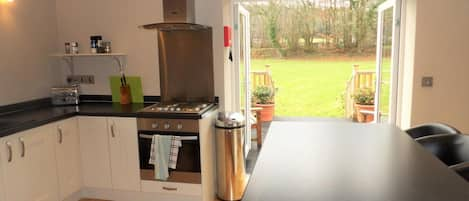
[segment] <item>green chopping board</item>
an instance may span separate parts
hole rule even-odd
[[[141,78],[138,76],[126,76],[126,80],[128,85],[130,85],[131,97],[131,102],[134,103],[142,103],[144,102]],[[115,102],[120,102],[120,88],[121,84],[120,80],[120,76],[113,76],[109,77],[110,82],[110,86],[112,94],[112,101]]]

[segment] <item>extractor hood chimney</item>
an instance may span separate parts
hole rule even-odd
[[[210,27],[195,24],[195,6],[194,4],[195,0],[163,0],[163,11],[164,21],[156,23],[143,25],[139,27],[146,29],[164,29],[168,30],[181,29],[181,28],[186,29],[207,29]],[[185,26],[189,24],[191,26]]]
[[[196,0],[163,0],[163,10],[164,22],[167,23],[195,23],[195,11],[194,13],[195,8],[194,1]]]

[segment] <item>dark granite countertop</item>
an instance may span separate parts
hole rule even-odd
[[[0,106],[0,137],[4,137],[15,133],[43,125],[75,116],[100,116],[123,117],[161,118],[186,119],[200,119],[204,117],[204,114],[185,114],[163,113],[149,113],[137,112],[142,109],[159,101],[161,98],[154,96],[144,96],[145,103],[134,103],[127,105],[122,105],[119,103],[111,102],[112,98],[108,95],[80,95],[81,104],[74,106],[52,106],[49,98],[40,99],[13,104],[12,105]],[[211,110],[217,109],[216,105]]]
[[[313,200],[328,201],[337,201],[341,200],[356,201],[438,201],[444,200],[459,201],[467,201],[469,197],[468,183],[429,152],[396,127],[383,124],[364,124],[321,122],[273,122],[261,151],[242,201],[309,201]]]
[[[128,117],[136,117],[139,110],[153,103],[144,104],[142,103],[138,103],[127,105],[122,105],[118,103],[106,102],[84,102],[77,106],[43,106],[43,107],[27,109],[0,115],[0,137],[4,137],[18,132],[60,120],[79,115],[86,116],[105,116]]]

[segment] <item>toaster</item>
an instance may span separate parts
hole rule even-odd
[[[79,86],[68,86],[52,87],[51,90],[51,100],[53,105],[78,105],[79,103]]]

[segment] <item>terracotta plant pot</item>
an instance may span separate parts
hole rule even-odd
[[[374,119],[374,109],[375,109],[374,105],[365,105],[355,104],[355,110],[357,117],[357,121],[361,123],[365,123],[372,122]]]
[[[260,111],[261,117],[262,118],[260,118],[262,122],[268,122],[272,121],[274,116],[275,110],[275,104],[255,104],[255,107],[259,107],[262,108],[261,113]]]

